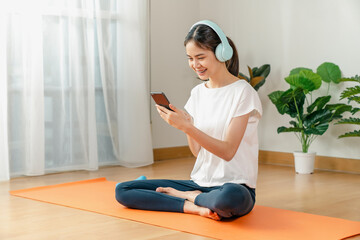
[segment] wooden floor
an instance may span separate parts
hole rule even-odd
[[[15,178],[8,182],[0,182],[0,239],[28,240],[53,239],[126,239],[132,240],[136,239],[185,240],[203,240],[208,238],[149,225],[84,211],[11,196],[7,191],[39,186],[55,184],[101,177],[105,177],[111,181],[122,181],[134,179],[141,175],[145,175],[150,178],[187,179],[194,163],[194,158],[158,161],[151,166],[133,169],[118,167],[105,167],[93,172],[82,171],[53,174],[37,177]],[[287,167],[268,165],[260,165],[257,191],[257,204],[261,205],[334,217],[356,221],[360,221],[360,175],[330,172],[318,171],[311,175],[296,175],[292,167]]]

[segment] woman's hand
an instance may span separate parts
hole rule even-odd
[[[185,130],[188,126],[192,125],[192,117],[186,112],[177,108],[171,104],[168,106],[174,111],[171,111],[166,108],[159,105],[156,105],[158,111],[160,115],[167,123],[176,128],[182,131],[186,131]]]

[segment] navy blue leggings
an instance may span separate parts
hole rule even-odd
[[[120,183],[116,187],[116,200],[123,205],[130,208],[159,211],[178,212],[183,212],[183,208],[185,199],[176,197],[161,193],[155,191],[157,187],[170,187],[182,191],[189,191],[200,190],[202,193],[197,196],[194,203],[199,206],[208,208],[215,212],[220,216],[224,218],[237,217],[245,215],[251,211],[255,203],[255,189],[249,187],[244,184],[225,183],[225,185],[213,187],[202,187],[190,180],[137,180]]]

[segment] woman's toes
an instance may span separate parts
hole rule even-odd
[[[159,192],[167,194],[173,194],[175,191],[176,190],[170,187],[158,187],[156,190],[156,192]]]
[[[202,208],[200,212],[200,215],[204,217],[211,218],[209,219],[217,220],[217,221],[221,220],[221,218],[217,213],[212,211],[212,210],[206,208]]]
[[[215,220],[220,221],[221,219],[221,218],[216,212],[212,212],[211,216],[212,214],[211,218]]]
[[[158,187],[156,190],[156,192],[164,192],[164,188],[162,187]]]

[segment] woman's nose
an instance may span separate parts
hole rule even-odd
[[[198,60],[194,60],[194,67],[196,68],[200,66],[200,62]]]

